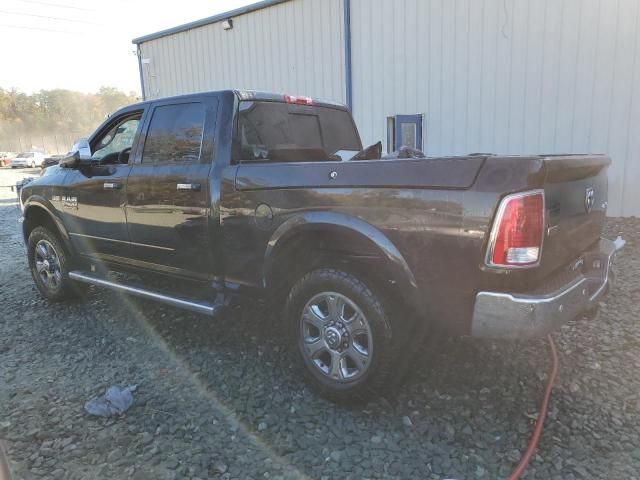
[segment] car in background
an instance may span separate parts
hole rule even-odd
[[[47,168],[54,165],[58,165],[60,160],[66,157],[68,155],[61,154],[63,155],[57,154],[59,155],[55,155],[47,156],[44,160],[40,166],[42,171],[43,171]]]
[[[61,160],[69,156],[73,152],[78,152],[82,156],[86,156],[90,157],[91,154],[87,139],[86,137],[82,137],[75,140],[73,145],[70,151],[66,154],[57,154],[51,155],[46,157],[40,166],[43,173],[49,166],[58,165]]]
[[[0,167],[2,167],[9,166],[11,163],[13,158],[15,158],[16,154],[12,152],[0,152]]]
[[[33,168],[37,166],[41,166],[45,159],[45,154],[41,152],[31,151],[29,152],[24,152],[19,154],[12,160],[11,165],[12,168],[28,167]]]

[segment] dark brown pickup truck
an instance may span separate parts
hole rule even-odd
[[[600,238],[606,213],[608,157],[602,155],[526,156],[470,155],[465,157],[421,158],[417,152],[380,159],[375,148],[363,149],[351,115],[343,106],[304,97],[232,91],[225,91],[148,101],[117,111],[71,156],[22,189],[23,226],[33,278],[44,297],[57,301],[77,292],[82,284],[95,284],[214,316],[236,296],[259,293],[275,318],[282,318],[298,360],[315,386],[334,399],[366,398],[386,387],[410,361],[406,354],[437,330],[459,335],[521,339],[543,336],[565,322],[594,309],[612,281],[612,260],[624,242]],[[143,283],[114,279],[107,271],[134,272]]]

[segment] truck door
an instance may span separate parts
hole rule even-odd
[[[76,251],[84,255],[100,259],[116,261],[129,255],[128,237],[124,207],[126,191],[126,183],[131,167],[129,163],[129,155],[138,137],[143,111],[129,111],[112,119],[91,141],[91,162],[84,162],[76,169],[70,170],[65,179],[65,184],[59,200],[64,222]]]
[[[140,151],[128,179],[126,209],[132,260],[143,267],[178,275],[203,279],[209,278],[213,274],[211,238],[209,231],[209,220],[211,211],[209,177],[213,161],[213,150],[218,101],[215,95],[190,99],[161,101],[154,103],[143,131]]]

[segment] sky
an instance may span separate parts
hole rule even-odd
[[[130,41],[134,38],[254,3],[255,0],[181,0],[177,1],[139,0],[0,0],[0,88],[15,88],[26,93],[33,93],[43,89],[60,88],[85,92],[95,92],[102,86],[116,87],[127,92],[133,91],[140,95],[140,84],[135,47]]]

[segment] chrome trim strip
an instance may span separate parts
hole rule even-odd
[[[218,312],[220,306],[215,304],[205,303],[200,303],[188,300],[182,298],[169,296],[161,293],[127,285],[121,284],[100,278],[78,271],[70,271],[69,278],[80,282],[98,286],[113,290],[122,292],[143,298],[154,300],[169,305],[198,313],[213,316]]]
[[[553,295],[545,297],[527,297],[523,295],[515,296],[513,294],[497,292],[478,292],[477,297],[483,297],[509,300],[509,301],[526,305],[536,305],[556,302],[562,297],[568,294],[588,281],[588,278],[583,277],[572,285],[567,288],[557,292]]]
[[[115,242],[120,243],[131,245],[146,247],[164,250],[167,251],[174,251],[173,248],[157,246],[153,245],[146,244],[134,242],[125,241],[121,240],[83,234],[70,232],[69,235],[100,240]]]

